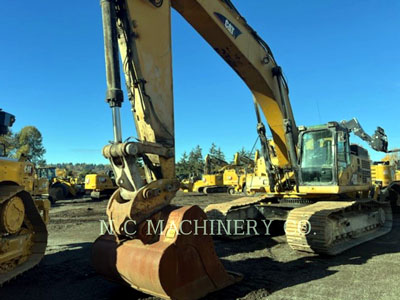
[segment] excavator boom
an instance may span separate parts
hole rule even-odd
[[[284,172],[293,172],[296,176],[297,162],[296,153],[297,129],[288,97],[288,88],[284,79],[281,68],[277,65],[269,47],[256,33],[228,0],[209,1],[191,0],[156,1],[130,0],[102,0],[103,23],[105,47],[107,86],[106,100],[112,109],[114,132],[114,143],[105,147],[102,154],[110,160],[116,176],[116,182],[120,187],[118,194],[123,199],[136,199],[130,210],[119,208],[119,200],[109,207],[109,215],[119,215],[120,209],[124,212],[114,226],[118,234],[125,235],[118,229],[125,219],[131,218],[134,210],[145,205],[146,210],[136,214],[135,221],[142,222],[156,211],[168,206],[179,186],[175,178],[174,157],[175,153],[172,78],[171,33],[171,6],[175,9],[202,35],[217,52],[241,77],[253,93],[256,104],[260,106],[266,118],[274,139],[277,164]],[[138,136],[138,142],[122,142],[120,115],[119,111],[123,98],[119,73],[118,51],[117,44],[121,55],[127,89]],[[147,180],[142,179],[138,170],[138,160],[143,160]],[[153,194],[157,196],[139,200],[142,194]]]

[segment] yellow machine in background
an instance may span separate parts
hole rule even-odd
[[[185,178],[180,181],[180,190],[181,190],[186,193],[194,191],[193,190],[193,186],[195,181],[192,178],[188,177],[190,178]]]
[[[202,175],[202,179],[194,182],[192,186],[192,191],[206,194],[213,193],[223,193],[227,192],[230,194],[241,193],[245,189],[246,181],[246,173],[249,167],[254,163],[249,159],[245,157],[240,157],[239,153],[235,153],[233,162],[229,164],[229,163],[212,155],[208,154],[205,158],[204,174]],[[183,184],[190,188],[190,180],[186,180]]]
[[[246,174],[245,183],[245,194],[249,195],[253,195],[256,193],[265,193],[267,189],[265,189],[268,185],[268,179],[266,167],[264,158],[260,156],[258,149],[255,153],[254,164],[255,164],[253,172]]]
[[[49,198],[52,203],[55,203],[56,201],[63,200],[70,198],[76,197],[84,193],[84,185],[76,178],[67,176],[67,169],[58,169],[54,167],[37,167],[38,178],[47,179],[49,186]]]
[[[228,186],[228,188],[227,192],[230,194],[240,193],[244,191],[246,183],[246,170],[243,168],[229,168],[223,171],[223,185]]]
[[[400,206],[400,185],[399,162],[397,161],[392,161],[390,155],[386,155],[381,161],[377,161],[372,163],[371,168],[371,176],[372,180],[381,191],[382,195],[391,201],[393,208],[397,211]]]
[[[246,178],[246,185],[245,194],[250,195],[254,195],[257,193],[266,193],[268,189],[266,189],[269,185],[269,179],[268,175],[267,168],[264,156],[261,156],[258,150],[255,152],[254,163],[254,167],[253,172],[247,173]],[[270,164],[277,167],[278,163],[277,158],[275,152],[275,145],[272,140],[268,140],[268,144],[270,156]]]
[[[0,285],[8,281],[27,270],[38,264],[44,255],[47,244],[47,239],[48,235],[46,227],[49,217],[50,202],[46,199],[33,199],[32,195],[39,195],[45,187],[41,186],[36,179],[35,169],[33,164],[22,159],[21,161],[5,158],[5,146],[1,144],[0,173]],[[8,132],[8,127],[11,127],[15,120],[14,116],[0,110],[0,134],[3,135]],[[43,189],[40,192],[37,188]]]
[[[228,186],[224,186],[223,173],[224,169],[228,164],[227,162],[212,155],[208,154],[205,158],[204,170],[203,172],[202,179],[194,182],[193,187],[193,191],[206,194],[211,193],[224,193],[228,191]]]
[[[246,183],[246,177],[254,171],[254,161],[249,158],[245,156],[241,156],[239,153],[235,153],[234,160],[230,165],[226,166],[223,172],[223,184],[228,187],[228,193],[231,194],[242,193],[246,193],[247,188]]]
[[[85,177],[85,191],[90,193],[91,198],[95,200],[105,196],[109,196],[119,187],[115,183],[115,179],[114,174],[111,170],[105,174],[87,174]]]
[[[224,186],[223,179],[223,174],[204,174],[201,180],[197,180],[193,185],[193,192],[197,192],[206,194],[211,193],[223,193],[227,192],[228,188]]]
[[[384,188],[390,185],[390,183],[391,183],[396,180],[396,166],[391,165],[389,161],[378,161],[373,163],[371,166],[371,175],[372,181]]]
[[[387,154],[381,161],[373,162],[371,169],[371,173],[373,181],[380,183],[384,187],[388,186],[392,181],[400,181],[400,160],[398,160],[398,156],[396,155]]]

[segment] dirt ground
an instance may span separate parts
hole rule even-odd
[[[260,236],[238,241],[215,240],[216,251],[226,268],[244,274],[244,279],[238,284],[209,295],[206,299],[329,299],[333,300],[360,299],[399,299],[400,293],[400,217],[396,216],[393,230],[388,234],[380,238],[352,249],[334,258],[327,258],[292,251],[285,242],[285,238],[276,227],[274,236]],[[19,299],[39,300],[56,299],[60,300],[87,299],[119,299],[124,296],[133,299],[156,299],[128,288],[107,281],[95,273],[90,264],[91,243],[96,239],[100,232],[100,220],[106,220],[105,209],[107,201],[93,202],[88,198],[62,201],[52,208],[49,228],[49,242],[46,255],[40,265],[8,283],[0,289],[1,299]],[[175,198],[174,203],[180,205],[197,204],[204,208],[207,204],[231,200],[234,196],[222,195],[207,196],[181,193]]]

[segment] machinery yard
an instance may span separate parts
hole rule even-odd
[[[101,0],[95,9],[92,1],[77,2],[79,9],[72,10],[58,4],[7,2],[4,7],[3,46],[3,99],[0,115],[0,300],[151,299],[191,300],[203,299],[298,300],[400,299],[400,142],[398,128],[399,61],[397,36],[399,3],[333,1],[309,3],[224,0]]]
[[[331,258],[292,251],[286,243],[282,230],[275,226],[270,237],[260,236],[243,240],[230,241],[226,240],[215,240],[216,250],[226,269],[244,274],[244,279],[239,283],[209,295],[204,299],[342,299],[396,299],[400,292],[398,277],[400,270],[399,216],[395,216],[393,229],[389,234],[354,248],[336,257]],[[131,289],[105,280],[94,271],[90,263],[91,245],[100,233],[100,220],[106,220],[105,212],[107,201],[94,202],[87,198],[61,201],[50,210],[49,241],[45,257],[40,264],[2,287],[1,294],[2,298],[28,299],[33,300],[60,299],[117,299],[128,296],[132,299],[156,299]],[[238,196],[189,194],[179,192],[173,204],[184,205],[198,204],[203,208],[208,204],[231,200]]]

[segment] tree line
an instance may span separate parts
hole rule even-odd
[[[7,157],[19,159],[22,156],[39,166],[47,166],[44,157],[46,150],[43,145],[43,140],[42,135],[36,127],[32,126],[27,126],[22,128],[19,132],[14,133],[10,131],[7,135],[0,136],[0,144],[4,145]],[[203,155],[203,149],[198,145],[188,152],[183,152],[182,156],[176,163],[176,174],[178,178],[199,177],[203,172],[205,155],[208,153],[221,160],[231,163],[226,157],[225,153],[213,142],[207,153]],[[53,165],[50,165],[67,170],[68,175],[83,177],[87,174],[94,173],[104,173],[111,169],[110,164],[66,163],[60,163]],[[238,151],[240,156],[246,156],[253,159],[254,152],[248,151],[243,147]],[[396,152],[395,154],[388,155],[392,164],[396,164],[400,169],[399,156]]]
[[[35,126],[25,126],[20,131],[14,133],[11,131],[6,135],[0,137],[0,144],[4,145],[7,157],[19,159],[23,156],[30,161],[38,166],[53,166],[59,168],[66,169],[69,176],[76,176],[83,177],[87,174],[94,173],[104,173],[111,169],[110,164],[70,163],[60,163],[47,165],[44,156],[46,150],[43,145],[43,140],[41,132]],[[181,157],[176,163],[176,175],[180,178],[186,178],[192,176],[200,176],[203,172],[205,155],[208,153],[219,159],[229,163],[232,161],[227,159],[225,153],[213,142],[207,153],[203,155],[202,148],[198,145],[188,152],[184,152]],[[243,147],[237,152],[242,156],[252,157],[252,153]]]
[[[176,163],[176,176],[179,178],[198,177],[203,173],[205,156],[207,153],[221,160],[231,163],[233,161],[227,159],[221,148],[214,143],[212,143],[208,151],[203,157],[202,148],[198,145],[188,152],[183,152],[182,156]],[[240,156],[247,156],[245,157],[253,158],[254,153],[253,153],[243,147],[238,151]]]

